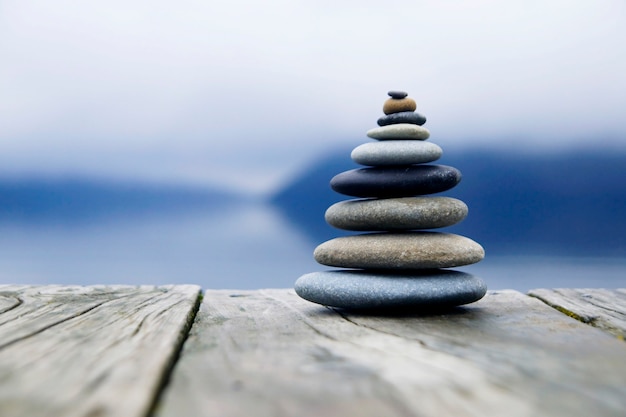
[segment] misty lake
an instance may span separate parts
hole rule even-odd
[[[247,201],[230,203],[211,209],[195,208],[129,216],[104,216],[94,221],[78,222],[30,222],[0,221],[0,282],[23,284],[198,284],[205,288],[230,289],[289,288],[304,273],[327,269],[313,260],[312,253],[318,242],[290,222],[272,205]],[[597,287],[614,288],[626,286],[626,258],[602,258],[518,256],[514,253],[491,256],[487,247],[487,256],[481,263],[459,269],[481,276],[492,290],[509,288],[524,291],[540,287]]]

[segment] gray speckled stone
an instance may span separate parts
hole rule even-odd
[[[484,250],[481,245],[468,238],[454,234],[434,232],[407,232],[405,233],[373,233],[335,238],[319,245],[314,252],[314,259],[321,264],[337,267],[372,269],[421,269],[446,268],[472,264],[478,262],[484,258]]]
[[[392,231],[439,228],[453,225],[463,220],[468,215],[468,206],[460,200],[447,197],[408,197],[406,198],[368,199],[342,201],[329,207],[325,214],[326,221],[331,225],[341,229],[357,231]]]
[[[439,146],[431,142],[427,142],[416,140],[385,140],[387,141],[372,142],[366,143],[359,146],[354,149],[351,154],[351,158],[357,163],[362,165],[375,166],[407,165],[425,163],[434,161],[440,158],[443,152]]]
[[[414,271],[407,275],[395,274],[389,272],[353,271],[327,271],[310,273],[302,276],[295,282],[295,291],[301,297],[312,302],[329,306],[348,309],[386,310],[401,309],[421,309],[450,307],[475,302],[485,295],[487,288],[483,280],[475,276],[458,271],[444,270],[426,271],[422,273]]]
[[[425,116],[419,113],[415,112],[399,112],[397,113],[393,113],[379,118],[377,122],[378,126],[384,126],[393,124],[406,123],[412,124],[421,125],[425,124],[426,120]]]
[[[429,138],[430,134],[428,129],[418,125],[406,123],[400,123],[398,124],[393,124],[372,129],[367,132],[368,137],[379,140],[401,139],[424,140]]]

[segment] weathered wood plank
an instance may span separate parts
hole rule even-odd
[[[537,298],[560,311],[578,320],[603,330],[614,335],[623,340],[626,334],[626,289],[609,290],[605,289],[537,289],[529,291],[529,295]]]
[[[387,317],[352,314],[322,307],[303,301],[290,290],[265,290],[256,292],[206,291],[204,300],[171,381],[156,411],[162,417],[186,415],[213,416],[402,416],[621,416],[626,408],[626,351],[622,343],[598,330],[575,321],[535,299],[513,291],[491,292],[480,302],[445,314]]]
[[[148,413],[163,379],[180,347],[198,302],[200,288],[196,286],[99,286],[81,287],[0,285],[0,413],[3,417],[14,416],[143,416]]]

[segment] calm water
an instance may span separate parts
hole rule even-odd
[[[317,243],[289,223],[271,206],[260,204],[234,204],[217,210],[182,212],[130,218],[113,217],[87,223],[40,224],[5,222],[0,224],[0,282],[38,284],[151,284],[192,283],[208,288],[249,289],[273,287],[289,287],[303,273],[326,269],[312,260],[312,252]],[[486,259],[479,264],[459,269],[474,273],[485,279],[490,289],[512,288],[523,291],[540,287],[626,287],[626,259],[580,258],[490,257],[488,253]]]

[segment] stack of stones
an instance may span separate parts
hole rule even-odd
[[[461,181],[461,173],[455,168],[443,165],[427,164],[441,158],[442,148],[427,140],[431,133],[422,126],[427,119],[416,111],[416,103],[404,92],[391,90],[383,108],[385,115],[378,120],[379,127],[369,130],[366,135],[378,141],[362,144],[353,150],[351,156],[355,162],[369,167],[346,171],[335,176],[331,181],[331,186],[336,192],[359,198],[335,203],[326,212],[325,219],[330,225],[342,229],[368,233],[336,238],[319,245],[314,252],[315,260],[324,265],[349,269],[324,271],[305,274],[296,281],[295,290],[304,299],[328,306],[351,309],[426,309],[456,306],[477,301],[486,294],[486,285],[480,278],[464,272],[446,269],[475,263],[483,259],[485,250],[477,243],[461,235],[423,230],[450,226],[463,220],[468,214],[467,204],[457,199],[440,196],[425,196],[449,190]]]

